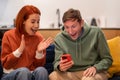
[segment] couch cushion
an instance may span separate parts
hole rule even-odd
[[[0,80],[1,78],[3,73],[3,69],[1,64],[1,60],[0,63]]]
[[[120,36],[116,36],[118,37],[114,37],[113,39],[107,40],[109,48],[110,48],[110,52],[113,59],[113,61],[112,65],[109,69],[108,71],[112,77],[113,74],[117,74],[120,73]]]
[[[53,71],[53,63],[55,54],[54,49],[54,45],[52,43],[46,50],[46,62],[45,67],[47,70],[49,74]]]

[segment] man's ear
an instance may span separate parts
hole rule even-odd
[[[80,22],[82,27],[84,24],[84,20],[82,19]]]

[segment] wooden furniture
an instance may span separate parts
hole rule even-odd
[[[120,28],[102,28],[102,30],[106,38],[106,39],[110,39],[117,36],[120,36]],[[54,38],[60,31],[60,29],[39,29],[39,31],[43,36],[46,40],[48,37],[50,37]],[[10,30],[10,28],[0,28],[0,40],[1,40],[5,31]]]
[[[106,39],[110,39],[117,36],[120,36],[120,28],[102,28],[102,30],[106,38]]]
[[[120,36],[120,28],[102,28],[102,30],[106,38],[106,39],[110,39],[117,36]],[[39,30],[40,32],[46,39],[50,36],[54,38],[56,35],[56,34],[60,32],[60,29],[41,29]]]
[[[50,37],[54,38],[60,31],[60,29],[40,29],[39,31],[44,37],[46,40],[49,36]]]

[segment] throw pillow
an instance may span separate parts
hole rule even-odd
[[[108,71],[112,77],[113,73],[114,74],[120,73],[120,36],[116,36],[118,37],[114,37],[113,39],[107,40],[109,48],[110,48],[110,53],[113,59],[113,61],[112,65],[108,70]]]

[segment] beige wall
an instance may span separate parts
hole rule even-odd
[[[105,18],[105,23],[103,27],[119,27],[120,25],[120,0],[16,0],[0,0],[0,25],[6,25],[10,27],[10,25],[13,25],[13,18],[14,20],[18,12],[23,6],[27,4],[31,4],[37,6],[40,10],[42,14],[41,13],[40,22],[40,28],[50,28],[50,25],[53,24],[57,25],[57,21],[58,17],[56,13],[56,12],[59,7],[60,11],[60,15],[61,15],[60,19],[62,20],[63,13],[70,8],[80,9],[83,19],[87,20],[89,22],[90,19],[94,17],[97,18],[99,18],[101,20],[102,17],[102,22],[103,22]],[[66,5],[66,3],[69,3],[69,5]]]

